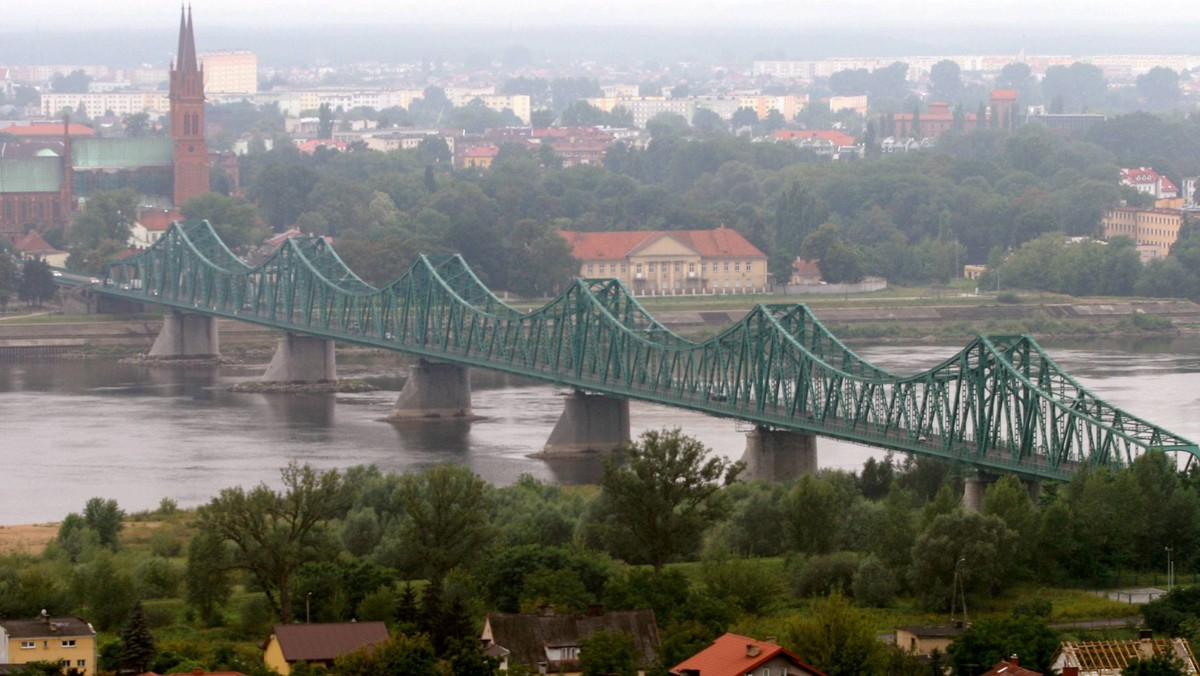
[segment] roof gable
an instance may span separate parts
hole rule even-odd
[[[0,620],[0,624],[4,629],[10,638],[79,637],[95,637],[95,632],[91,625],[81,618],[73,616],[67,617],[48,617],[30,620]]]
[[[348,622],[338,623],[275,625],[273,631],[285,660],[291,662],[302,660],[309,661],[327,661],[365,646],[382,642],[388,638],[387,626],[382,622]]]
[[[696,255],[700,254],[685,241],[669,232],[656,232],[644,240],[629,252],[630,257],[637,255]]]
[[[703,230],[585,232],[563,230],[558,232],[572,247],[572,255],[580,261],[599,260],[623,260],[649,246],[663,237],[669,237],[704,257],[747,258],[766,258],[764,254],[734,229],[722,226],[715,229]]]
[[[819,676],[825,675],[821,672],[803,662],[794,654],[775,644],[732,633],[726,633],[715,640],[712,645],[670,669],[670,674],[698,673],[702,676],[738,676],[749,673],[758,667],[775,658],[784,658],[804,673]]]
[[[629,633],[633,638],[634,646],[639,656],[639,666],[647,668],[656,662],[659,639],[653,611],[610,611],[597,614],[551,615],[536,615],[493,613],[486,618],[485,638],[490,637],[493,644],[510,650],[510,663],[532,665],[547,661],[546,647],[577,647],[588,637],[600,631]]]

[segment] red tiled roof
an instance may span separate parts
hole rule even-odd
[[[499,153],[499,148],[494,146],[476,146],[465,149],[465,157],[494,157]]]
[[[991,93],[991,100],[996,101],[1015,101],[1018,96],[1018,90],[1014,89],[994,89]]]
[[[56,253],[60,252],[51,245],[36,231],[32,231],[27,234],[16,239],[13,244],[13,248],[18,252],[30,254],[39,254]]]
[[[291,662],[302,660],[309,661],[327,661],[365,646],[385,641],[388,637],[388,631],[384,622],[347,622],[339,623],[275,625],[273,631],[275,637],[279,644],[285,660]]]
[[[790,661],[804,673],[820,676],[824,674],[803,662],[795,655],[787,651],[778,645],[731,633],[727,633],[715,640],[711,646],[680,663],[670,670],[671,674],[679,675],[688,672],[697,672],[702,676],[740,676],[750,673],[763,664],[777,657],[781,657]]]
[[[181,219],[183,215],[176,209],[148,209],[139,211],[137,218],[137,222],[141,224],[146,230],[154,232],[162,232],[167,230],[173,222]]]
[[[836,130],[777,130],[771,134],[775,138],[782,140],[792,140],[817,139],[826,140],[838,146],[846,146],[855,145],[856,141],[852,135]]]
[[[348,148],[348,144],[344,141],[327,139],[313,139],[303,142],[297,146],[299,152],[307,154],[314,154],[318,148],[325,147],[340,151],[344,151]]]
[[[14,125],[6,127],[1,130],[5,133],[20,137],[44,137],[48,136],[61,137],[64,133],[62,122],[46,123],[42,124],[20,125]],[[95,131],[91,128],[83,125],[71,123],[67,126],[71,137],[90,137],[95,135]]]
[[[809,277],[810,276],[820,278],[819,260],[815,259],[805,259],[798,257],[794,260],[793,267],[795,276]]]
[[[1019,664],[1009,660],[1002,660],[980,676],[1044,676],[1039,672],[1033,671],[1020,666]]]
[[[688,246],[704,257],[764,257],[765,255],[734,229],[722,227],[715,229],[705,230],[650,231],[581,232],[575,231],[559,231],[560,235],[572,246],[574,257],[579,260],[622,260],[664,237],[670,237]]]

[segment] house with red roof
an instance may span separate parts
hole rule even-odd
[[[130,232],[129,245],[134,248],[139,249],[149,248],[165,233],[172,223],[178,220],[182,220],[182,215],[178,209],[172,208],[151,208],[140,210]]]
[[[572,254],[580,263],[580,276],[586,278],[618,278],[637,295],[679,295],[761,293],[770,291],[766,255],[735,230],[722,226],[711,230],[636,231],[598,232],[559,231],[572,248]]]
[[[1137,192],[1151,195],[1157,199],[1168,199],[1178,197],[1179,193],[1178,187],[1169,179],[1148,167],[1139,167],[1135,168],[1121,168],[1120,173],[1120,185],[1134,188]]]
[[[799,657],[776,644],[731,633],[726,633],[714,641],[712,645],[672,668],[669,673],[675,676],[745,676],[749,674],[803,674],[824,676],[823,672],[803,662]]]
[[[36,231],[32,231],[24,235],[17,237],[13,242],[13,250],[24,260],[41,260],[53,267],[65,267],[68,256],[68,252],[58,250],[51,245]]]
[[[1000,661],[989,670],[980,675],[982,676],[1044,676],[1041,672],[1034,671],[1020,666],[1018,655],[1012,655],[1008,658]]]
[[[296,663],[302,661],[311,666],[330,666],[336,658],[364,647],[378,644],[387,640],[389,636],[386,624],[377,622],[357,622],[302,624],[279,624],[275,626],[264,647],[264,664],[284,676],[288,676]]]

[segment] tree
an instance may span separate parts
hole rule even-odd
[[[51,77],[51,89],[57,93],[86,93],[92,78],[82,70],[74,70],[68,74],[56,73]]]
[[[122,629],[120,636],[121,645],[120,656],[121,665],[136,673],[143,673],[149,670],[150,665],[156,655],[156,643],[147,623],[140,599],[134,605],[128,621]]]
[[[844,282],[855,283],[861,281],[865,273],[865,260],[861,251],[857,246],[842,239],[839,226],[832,223],[825,223],[815,232],[804,238],[800,253],[806,259],[816,259],[823,279],[831,283],[840,283]]]
[[[332,139],[334,122],[333,115],[330,105],[326,102],[320,104],[318,111],[318,126],[317,139]]]
[[[149,128],[149,114],[145,112],[133,113],[126,116],[123,121],[125,129],[127,135],[133,138],[138,138],[146,135]]]
[[[317,175],[314,170],[304,165],[290,162],[281,162],[265,165],[254,174],[247,188],[247,195],[255,200],[264,219],[275,231],[281,231],[292,225],[307,208],[309,195],[317,183]]]
[[[224,539],[212,533],[201,531],[191,538],[188,546],[185,579],[186,584],[185,601],[189,607],[198,612],[200,618],[205,624],[214,625],[221,620],[219,610],[230,598],[232,591],[232,583],[230,579],[230,570],[233,566],[232,557]]]
[[[637,653],[632,635],[627,632],[613,631],[597,631],[582,641],[579,658],[583,676],[636,676],[639,672],[637,662]]]
[[[137,216],[138,194],[132,189],[127,188],[114,191],[96,191],[88,197],[85,207],[74,220],[68,238],[73,250],[78,249],[96,249],[109,242],[117,242],[124,245],[128,242],[132,226]]]
[[[237,251],[243,250],[258,243],[267,237],[269,230],[260,220],[256,208],[241,197],[230,197],[214,192],[209,192],[189,199],[181,206],[181,213],[187,220],[208,220],[213,226],[221,240],[232,250]]]
[[[664,112],[656,115],[646,122],[646,129],[654,139],[666,136],[686,136],[691,130],[687,120],[680,114],[668,112]]]
[[[466,467],[459,465],[438,465],[419,475],[405,474],[400,488],[405,519],[402,523],[400,533],[408,551],[412,571],[426,577],[441,578],[454,568],[467,562],[480,551],[493,535],[487,516],[487,484]]]
[[[1059,643],[1057,634],[1048,626],[1045,618],[1032,616],[1014,616],[1005,618],[986,618],[976,621],[950,645],[948,653],[959,673],[976,673],[1014,654],[1021,658],[1022,665],[1039,672],[1048,673]]]
[[[1153,657],[1144,659],[1135,657],[1128,662],[1121,672],[1123,676],[1185,676],[1188,672],[1182,662],[1177,658],[1166,655],[1157,655]]]
[[[942,101],[950,103],[956,102],[961,95],[963,90],[960,66],[954,61],[946,59],[935,63],[930,69],[930,93],[933,100]]]
[[[1137,77],[1136,84],[1138,94],[1145,102],[1147,107],[1152,110],[1168,109],[1177,104],[1181,95],[1179,84],[1179,75],[1173,70],[1161,66],[1152,68],[1147,72]]]
[[[807,613],[789,623],[783,632],[783,645],[800,657],[803,661],[830,676],[852,676],[877,673],[883,646],[875,637],[875,632],[865,613],[851,604],[842,594],[836,592],[814,602]]]
[[[200,529],[216,537],[234,542],[238,550],[235,565],[249,572],[265,593],[268,601],[283,622],[291,621],[290,588],[292,578],[305,562],[320,560],[334,549],[325,528],[328,521],[343,516],[348,506],[347,494],[336,471],[319,472],[307,464],[302,466],[292,461],[281,473],[285,490],[282,494],[262,484],[248,492],[240,487],[223,489],[218,496],[199,509]]]
[[[968,595],[990,597],[1007,581],[1013,564],[1012,557],[1016,536],[999,517],[983,515],[959,509],[934,518],[916,540],[912,547],[912,567],[909,575],[911,588],[928,609],[946,610],[949,606],[956,583],[962,584]]]
[[[694,130],[701,133],[717,135],[722,135],[728,132],[728,124],[721,118],[719,114],[712,110],[707,108],[697,108],[691,121],[691,125]]]
[[[101,544],[115,550],[119,544],[118,540],[120,532],[123,528],[124,511],[119,508],[115,499],[106,500],[98,497],[93,497],[86,503],[83,515],[83,520],[98,536]]]
[[[423,634],[411,635],[396,632],[384,641],[373,646],[365,646],[337,658],[329,672],[333,676],[376,676],[384,673],[393,676],[430,676],[436,673],[436,653],[428,635]]]
[[[620,467],[611,459],[607,460],[600,483],[610,511],[605,538],[616,549],[631,559],[648,562],[660,570],[670,558],[694,548],[705,528],[727,514],[728,506],[721,494],[721,488],[735,480],[744,466],[719,457],[704,459],[710,451],[699,441],[685,435],[677,428],[670,431],[646,431],[639,442],[626,447],[627,463]]]
[[[26,303],[39,306],[44,302],[53,298],[57,291],[53,274],[48,264],[40,259],[35,260],[27,260],[23,265],[21,283],[18,292],[19,298]]]

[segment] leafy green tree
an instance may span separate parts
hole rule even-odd
[[[37,260],[27,260],[23,265],[21,282],[18,293],[20,299],[28,304],[39,306],[44,302],[53,298],[57,291],[52,272],[48,264],[38,258]]]
[[[1188,672],[1183,663],[1177,658],[1166,655],[1157,655],[1146,659],[1136,657],[1130,660],[1121,672],[1123,676],[1185,676]]]
[[[68,239],[73,251],[77,249],[87,250],[96,249],[109,242],[118,242],[123,245],[128,241],[133,223],[137,217],[138,193],[132,189],[127,188],[114,191],[97,191],[89,195],[83,209],[76,217],[72,225]]]
[[[428,636],[424,634],[410,635],[397,632],[381,643],[373,646],[366,646],[337,658],[329,672],[333,676],[376,676],[380,674],[386,674],[398,676],[435,676],[437,660],[434,648]]]
[[[728,124],[713,110],[705,108],[697,108],[691,121],[691,126],[696,132],[707,134],[719,135],[728,133]]]
[[[116,500],[93,497],[86,503],[83,515],[83,519],[87,526],[97,533],[101,544],[115,550],[119,545],[119,535],[124,526],[123,521],[125,515],[124,511],[120,509]]]
[[[318,176],[314,170],[300,163],[298,159],[272,163],[264,166],[252,175],[247,187],[247,195],[255,201],[263,218],[274,231],[282,231],[295,223],[308,207],[310,194],[316,186]],[[288,158],[286,154],[280,158]]]
[[[637,662],[637,653],[632,635],[626,632],[614,631],[598,631],[585,638],[581,643],[579,659],[583,676],[636,676],[639,672]]]
[[[942,60],[932,65],[930,72],[930,94],[933,100],[953,103],[957,101],[961,95],[964,88],[961,76],[961,69],[957,63],[951,60]]]
[[[191,198],[181,206],[182,215],[188,220],[207,220],[211,223],[223,242],[233,251],[242,251],[259,243],[268,236],[269,230],[260,220],[254,206],[239,197],[230,197],[214,192],[210,192]]]
[[[1181,95],[1179,84],[1179,74],[1173,70],[1159,66],[1151,69],[1147,72],[1137,77],[1136,84],[1138,94],[1144,100],[1147,107],[1152,110],[1158,110],[1171,108],[1179,102]]]
[[[82,70],[74,70],[67,74],[59,73],[55,73],[51,79],[51,88],[54,92],[65,93],[86,93],[92,78]]]
[[[191,539],[188,546],[185,574],[185,601],[189,607],[198,613],[202,621],[208,625],[216,625],[222,618],[219,610],[228,602],[232,592],[230,573],[234,566],[233,558],[224,538],[214,533],[202,530]]]
[[[64,668],[62,664],[57,662],[39,660],[20,665],[10,672],[15,676],[63,676],[64,672]]]
[[[489,496],[486,483],[463,465],[439,465],[419,474],[406,474],[402,480],[401,489],[404,519],[400,527],[401,538],[406,544],[410,558],[409,569],[425,577],[440,578],[456,567],[468,563],[494,535],[487,518]]]
[[[935,517],[912,545],[912,567],[909,574],[910,587],[928,609],[944,610],[949,607],[956,575],[970,597],[991,597],[1011,578],[1013,548],[1016,544],[1016,536],[999,517],[960,510]]]
[[[778,281],[785,282],[791,277],[795,258],[800,255],[805,239],[826,221],[830,214],[830,206],[814,191],[796,181],[781,193],[776,208],[774,226],[767,251],[770,251],[768,263],[770,271]]]
[[[603,528],[603,538],[611,548],[634,562],[648,562],[659,570],[674,556],[694,550],[705,528],[727,515],[728,507],[720,489],[735,480],[743,466],[718,457],[704,459],[709,450],[699,441],[685,435],[677,428],[669,431],[649,430],[637,442],[626,447],[626,465],[619,466],[611,460],[606,461],[600,484],[609,510],[609,519]]]
[[[1059,644],[1059,637],[1048,625],[1045,618],[1030,616],[986,618],[975,621],[951,645],[947,652],[958,673],[976,673],[1014,654],[1019,655],[1023,666],[1044,673],[1049,673],[1051,664]]]
[[[291,620],[291,580],[305,562],[320,560],[328,554],[332,545],[326,526],[329,521],[343,516],[348,506],[347,494],[336,471],[319,472],[307,464],[302,466],[293,462],[281,472],[285,492],[280,493],[262,483],[248,492],[240,487],[223,489],[218,496],[199,509],[200,529],[216,538],[233,542],[237,549],[234,565],[247,571],[264,591],[271,606],[284,623]]]
[[[800,657],[803,661],[830,676],[848,676],[879,673],[878,667],[884,645],[876,639],[872,625],[863,611],[853,606],[842,594],[836,592],[813,603],[808,612],[792,620],[784,629],[782,644]]]
[[[801,247],[801,256],[807,259],[817,259],[823,280],[832,283],[855,283],[861,281],[865,273],[865,260],[861,251],[855,244],[845,241],[841,236],[839,227],[832,223],[825,223],[816,231],[806,237]]]
[[[72,587],[75,597],[86,605],[89,620],[101,631],[115,631],[127,621],[138,598],[136,584],[130,567],[107,550],[100,550],[91,562],[76,567],[72,579]]]
[[[807,554],[822,554],[834,551],[839,545],[845,518],[852,497],[840,490],[836,480],[829,475],[820,476],[809,473],[801,476],[794,484],[785,499],[783,508],[788,537],[795,550]]]
[[[122,665],[136,673],[143,673],[147,671],[156,654],[156,643],[147,623],[142,604],[139,599],[134,605],[127,622],[122,629],[120,635],[121,643],[120,660]]]
[[[686,118],[676,113],[664,112],[656,115],[646,122],[646,128],[652,138],[660,138],[666,136],[687,136],[691,130]]]

